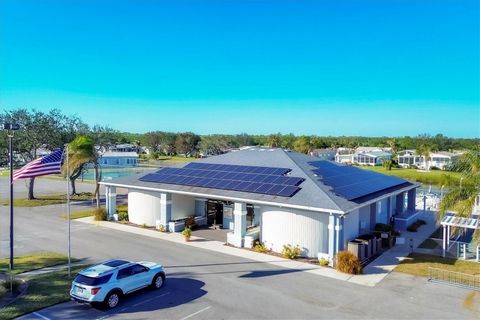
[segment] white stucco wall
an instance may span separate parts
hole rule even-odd
[[[189,216],[195,216],[195,197],[183,195],[176,194],[172,194],[171,199],[172,201],[171,220],[175,220],[185,218]]]
[[[130,191],[128,194],[128,209],[129,221],[136,224],[145,224],[149,226],[155,226],[155,221],[160,218],[160,193],[151,192],[145,191]]]
[[[328,253],[328,213],[323,213],[297,210],[266,206],[261,206],[258,211],[261,215],[261,241],[269,248],[276,252],[281,252],[284,244],[298,245],[304,249],[303,256],[316,257],[319,252]]]
[[[351,212],[350,212],[344,216],[344,227],[343,225],[344,233],[344,243],[346,243],[350,240],[355,239],[359,234],[359,211],[358,209]]]

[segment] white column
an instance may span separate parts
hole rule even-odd
[[[476,248],[476,262],[480,262],[480,246],[479,244]]]
[[[446,227],[444,224],[443,229],[443,242],[442,246],[443,250],[443,255],[441,256],[445,257],[446,249]]]
[[[234,209],[233,213],[234,217],[234,230],[233,235],[229,237],[228,242],[233,245],[237,247],[243,247],[244,242],[244,238],[246,234],[246,218],[247,212],[245,203],[236,202],[234,205]]]
[[[107,189],[106,199],[107,207],[107,212],[109,219],[113,219],[113,215],[116,214],[116,195],[117,197],[116,191],[116,187],[110,186],[108,186]]]
[[[449,224],[447,227],[447,240],[446,238],[447,244],[447,248],[451,247],[450,246],[450,231],[451,227]]]
[[[169,193],[161,193],[160,196],[160,222],[164,227],[168,229],[168,223],[170,222],[171,218],[171,211],[172,203],[171,194]],[[170,232],[174,232],[174,230],[169,230]]]
[[[463,244],[463,259],[466,260],[467,256],[467,246],[464,242]]]

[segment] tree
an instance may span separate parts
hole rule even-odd
[[[311,151],[311,145],[310,140],[308,136],[301,136],[297,138],[294,143],[294,149],[295,151],[307,154]]]
[[[94,167],[96,180],[95,193],[94,191],[98,209],[100,206],[100,196],[99,183],[101,180],[101,176],[99,172],[99,155],[95,148],[94,140],[91,137],[82,135],[75,138],[68,146],[69,160],[67,165],[65,162],[63,170],[65,172],[68,165],[70,176],[67,178],[70,180],[72,187],[72,194],[75,194],[75,181],[81,174],[87,164],[92,163]]]
[[[16,160],[20,160],[24,163],[29,162],[37,158],[39,149],[52,150],[65,144],[74,131],[79,130],[85,130],[89,128],[81,120],[76,117],[69,117],[64,115],[57,109],[53,109],[46,113],[34,109],[30,110],[24,109],[16,109],[9,112],[7,111],[1,115],[1,122],[5,121],[14,122],[20,125],[20,130],[15,132],[14,145],[16,156]],[[34,199],[34,186],[35,178],[28,179],[28,199]]]
[[[171,156],[175,154],[176,150],[176,146],[177,134],[169,132],[161,132],[160,137],[160,152],[168,156]]]
[[[86,165],[94,161],[96,157],[96,152],[94,149],[93,141],[90,137],[86,136],[79,136],[68,144],[68,149],[67,151],[69,156],[68,163],[65,160],[62,170],[65,174],[68,168],[69,176],[67,177],[70,181],[72,189],[71,191],[71,195],[76,195],[76,190],[75,181],[82,173],[85,169]]]
[[[269,135],[268,140],[268,146],[271,148],[276,148],[280,146],[281,140],[281,134],[279,133],[277,134],[273,134]]]
[[[200,140],[200,137],[191,132],[184,132],[186,133],[181,133],[177,135],[175,142],[175,147],[178,154],[182,154],[186,157],[194,155],[197,149],[197,146]]]
[[[476,197],[480,196],[480,151],[478,150],[472,150],[462,155],[455,164],[455,169],[461,173],[462,180],[460,185],[452,186],[448,191],[440,202],[438,219],[441,220],[448,211],[454,211],[456,216],[466,218],[470,217],[472,215]],[[474,245],[480,244],[480,229],[476,229],[473,238]]]
[[[153,132],[148,132],[143,135],[142,140],[142,144],[148,148],[149,148],[150,152],[153,153],[158,152],[160,151],[161,141],[161,132],[155,131]]]
[[[217,155],[226,152],[230,146],[229,142],[225,136],[217,135],[212,135],[208,136],[203,136],[200,141],[198,145],[200,151],[205,155]]]
[[[416,152],[418,156],[423,156],[425,160],[425,162],[426,170],[429,171],[429,167],[430,155],[432,151],[432,147],[430,145],[426,144],[422,144],[417,148]]]

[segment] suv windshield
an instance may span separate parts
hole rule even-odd
[[[75,278],[74,282],[90,286],[94,286],[103,284],[108,282],[110,279],[112,275],[113,274],[111,274],[96,278],[94,277],[88,277],[80,274]]]

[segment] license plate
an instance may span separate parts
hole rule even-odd
[[[76,288],[76,292],[81,293],[83,293],[84,289],[85,288],[77,287],[79,286],[75,287]]]

